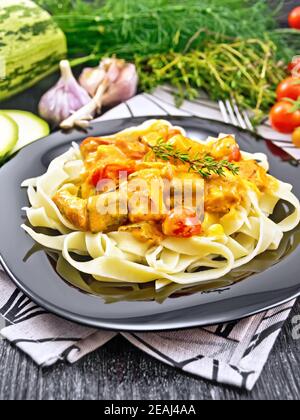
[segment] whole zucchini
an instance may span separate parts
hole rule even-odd
[[[64,34],[53,20],[50,15],[31,0],[0,0],[0,67],[1,71],[0,78],[0,101],[8,98],[30,87],[40,80],[54,71],[58,68],[58,64],[61,59],[65,58],[67,51],[66,39]]]

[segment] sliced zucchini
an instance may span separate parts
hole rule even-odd
[[[50,133],[50,129],[48,123],[42,119],[35,115],[29,112],[16,110],[3,110],[2,113],[12,119],[16,122],[19,128],[19,138],[16,145],[11,152],[11,154],[15,153],[23,147],[41,138],[46,136]]]
[[[13,150],[17,143],[18,139],[18,126],[13,119],[6,115],[0,112],[0,162]]]

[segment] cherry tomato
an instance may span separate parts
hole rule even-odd
[[[228,158],[229,162],[238,162],[240,161],[242,156],[241,155],[240,149],[238,145],[237,145],[233,147],[231,153]]]
[[[277,100],[279,101],[283,99],[288,98],[295,100],[297,100],[300,96],[300,78],[292,77],[290,77],[285,79],[278,85],[276,93],[277,93]]]
[[[297,7],[291,11],[289,15],[288,22],[289,20],[289,26],[292,28],[296,29],[300,29],[300,7]]]
[[[241,159],[241,155],[239,147],[235,140],[232,136],[228,136],[224,138],[219,140],[213,144],[210,153],[215,159],[227,159],[230,161],[240,161]]]
[[[202,224],[195,210],[188,209],[176,209],[170,212],[163,223],[162,227],[164,235],[175,237],[189,238],[195,235],[201,234],[202,230]]]
[[[300,127],[299,127],[293,132],[292,136],[292,140],[294,145],[298,148],[300,148]]]
[[[292,61],[292,62],[289,63],[288,67],[288,71],[295,77],[300,77],[300,56],[296,56]]]
[[[273,128],[278,131],[282,133],[289,134],[293,132],[296,128],[300,126],[300,110],[296,110],[295,112],[291,112],[294,105],[287,101],[281,101],[276,103],[271,110],[270,115],[270,120]]]

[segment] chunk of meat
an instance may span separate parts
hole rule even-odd
[[[106,188],[103,192],[103,181],[111,180],[114,181],[114,188],[110,187],[110,190],[117,188],[119,181],[121,175],[127,176],[135,171],[135,161],[129,159],[117,146],[110,144],[112,145],[102,145],[98,146],[97,151],[89,155],[85,161],[86,172],[82,178],[82,197],[87,198],[98,193],[105,192]],[[100,181],[102,185],[99,185]]]
[[[179,129],[176,129],[172,128],[165,124],[160,123],[156,123],[149,129],[145,132],[141,134],[140,138],[141,138],[143,144],[154,146],[160,140],[168,141],[168,140],[181,133]]]
[[[84,160],[86,160],[88,157],[90,155],[97,152],[98,147],[101,145],[107,145],[114,144],[114,139],[110,138],[92,137],[88,137],[81,143],[80,148],[81,153]]]
[[[227,136],[208,145],[207,150],[208,154],[218,160],[225,160],[239,162],[241,159],[241,153],[238,145],[235,139],[231,136]]]
[[[192,157],[197,155],[198,157],[206,154],[205,147],[203,144],[197,142],[190,139],[186,137],[181,134],[179,134],[172,137],[169,142],[175,149],[189,154]]]
[[[108,232],[116,230],[127,222],[128,215],[127,210],[127,202],[122,206],[120,194],[118,191],[113,191],[115,192],[108,193],[93,197],[89,198],[87,206],[89,219],[89,230],[93,233],[104,232]]]
[[[246,160],[248,161],[243,161],[239,162],[238,167],[239,165],[239,175],[244,178],[253,183],[254,183],[261,192],[265,191],[270,183],[269,178],[270,178],[266,172],[265,169],[260,166],[256,161],[252,160]]]
[[[204,181],[198,174],[191,172],[184,172],[176,171],[170,184],[171,187],[170,192],[170,208],[172,209],[176,207],[184,205],[185,207],[197,209],[197,211],[203,209],[204,191]]]
[[[143,169],[138,172],[138,176],[133,175],[128,184],[128,201],[129,219],[132,223],[136,223],[144,221],[159,221],[163,219],[167,213],[167,209],[165,204],[164,197],[165,184],[164,180],[161,176],[161,171],[158,169]]]
[[[125,226],[120,227],[118,231],[125,232],[130,232],[137,239],[143,242],[147,242],[150,245],[159,245],[164,238],[163,234],[156,223],[152,222],[140,222],[142,223],[133,224]]]
[[[88,219],[87,202],[86,200],[80,198],[73,194],[67,189],[61,189],[54,195],[53,200],[56,205],[61,213],[78,229],[83,231],[87,231],[89,227]]]
[[[224,214],[230,211],[231,208],[238,205],[242,203],[245,190],[244,186],[242,182],[239,177],[235,177],[230,179],[228,178],[216,176],[212,176],[210,179],[205,182],[205,211],[212,213],[220,213]]]
[[[118,163],[124,163],[130,161],[127,157],[119,148],[112,144],[107,145],[99,145],[95,151],[89,154],[85,157],[84,164],[88,171],[92,171],[96,168],[100,167],[104,167],[108,164],[113,163],[111,162]]]
[[[127,158],[135,160],[141,160],[146,154],[149,150],[147,146],[138,140],[139,141],[129,141],[124,139],[120,139],[117,143],[118,148],[127,156]]]
[[[96,190],[95,186],[91,183],[90,182],[88,178],[89,178],[89,174],[87,173],[85,173],[82,177],[82,182],[80,186],[79,195],[81,198],[86,199],[92,196],[96,195]]]
[[[98,196],[94,196],[88,199],[83,199],[78,197],[67,189],[61,189],[54,195],[53,200],[62,214],[67,218],[69,222],[73,224],[76,229],[83,231],[91,231],[92,233],[107,232],[118,229],[118,227],[127,222],[127,202],[122,205],[119,192],[114,192],[103,194]]]

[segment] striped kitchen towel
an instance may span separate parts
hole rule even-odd
[[[209,327],[168,332],[142,333],[120,333],[135,346],[161,361],[189,373],[224,384],[229,384],[251,390],[254,386],[260,375],[276,339],[294,304],[294,300],[276,308],[240,321]],[[93,329],[64,320],[43,310],[32,302],[15,287],[4,272],[0,271],[0,321],[1,335],[26,353],[40,366],[49,366],[60,360],[65,360],[74,363],[90,352],[94,351],[109,341],[119,333],[113,332]],[[99,120],[107,120],[135,116],[164,116],[168,115],[183,116],[193,115],[222,121],[222,116],[217,105],[204,98],[193,102],[185,101],[181,109],[174,107],[172,91],[167,87],[163,87],[150,94],[142,94],[100,116]],[[276,143],[280,141],[267,125],[259,127],[263,135]],[[296,160],[300,159],[299,151],[287,147],[289,140],[281,138],[280,148],[284,143],[286,151]]]
[[[269,354],[284,323],[288,317],[295,301],[292,301],[276,308],[242,320],[214,326],[167,332],[127,333],[120,332],[124,338],[143,351],[163,362],[187,372],[206,379],[251,390],[258,379],[268,358]],[[102,346],[119,333],[90,328],[67,321],[45,311],[36,305],[15,287],[4,272],[0,270],[0,315],[0,325],[1,335],[27,354],[40,366],[50,366],[61,360],[73,363]]]

